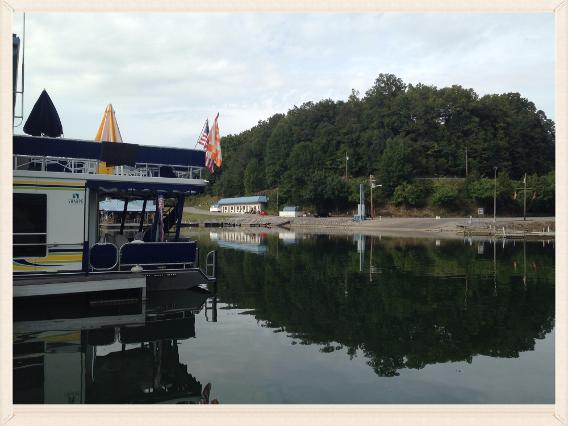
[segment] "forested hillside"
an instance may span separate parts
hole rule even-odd
[[[439,88],[431,86],[406,84],[394,75],[381,73],[371,88],[363,95],[353,91],[346,101],[324,100],[295,107],[285,115],[278,113],[241,134],[224,136],[222,142],[224,160],[222,169],[211,177],[213,194],[221,196],[249,195],[278,189],[280,205],[291,204],[321,212],[350,211],[358,198],[358,185],[372,173],[382,187],[373,194],[380,202],[417,207],[431,205],[456,211],[492,202],[494,167],[498,167],[499,185],[499,203],[511,211],[519,203],[518,188],[525,173],[529,174],[529,200],[534,210],[550,213],[554,212],[554,122],[518,93],[478,96],[475,91],[458,86]],[[467,180],[431,179],[443,177],[466,178],[466,154],[467,158]],[[345,179],[346,154],[349,158]]]

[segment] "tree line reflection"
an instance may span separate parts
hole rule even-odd
[[[236,250],[221,250],[219,254],[219,300],[239,309],[246,309],[268,327],[285,330],[294,344],[320,345],[322,353],[345,349],[351,358],[363,354],[368,359],[368,363],[379,376],[395,376],[404,368],[420,369],[430,364],[458,361],[472,362],[473,356],[518,357],[521,352],[533,350],[537,339],[541,339],[554,328],[554,246],[540,242],[462,241],[444,241],[353,236],[333,236],[321,235],[301,239],[298,244],[283,244],[276,235],[266,237],[264,243],[268,249],[264,256]]]

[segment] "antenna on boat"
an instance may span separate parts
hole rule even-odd
[[[24,78],[25,74],[25,30],[26,27],[25,22],[25,13],[23,13],[23,19],[22,42],[22,80],[21,91],[16,90],[14,97],[14,109],[15,107],[15,94],[21,94],[20,115],[14,115],[14,119],[17,118],[21,121],[17,124],[13,124],[13,127],[19,127],[23,122],[24,95],[25,82]],[[14,71],[17,75],[17,66]],[[16,83],[17,81],[17,76],[16,77]]]

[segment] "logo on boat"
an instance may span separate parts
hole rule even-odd
[[[78,193],[73,193],[71,199],[68,199],[68,203],[71,204],[83,204],[83,199],[80,198],[80,194]]]

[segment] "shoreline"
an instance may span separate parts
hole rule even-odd
[[[461,217],[445,218],[419,218],[385,217],[370,219],[360,222],[353,221],[350,217],[329,217],[325,218],[307,217],[290,217],[247,215],[241,215],[221,216],[217,213],[211,213],[190,207],[187,212],[202,215],[206,217],[191,222],[194,226],[205,227],[211,229],[225,227],[229,228],[274,230],[305,233],[335,234],[357,234],[393,236],[409,238],[477,238],[500,238],[555,239],[555,217],[528,217],[525,222],[522,217],[504,218],[497,218],[495,223],[492,218],[465,218]]]

